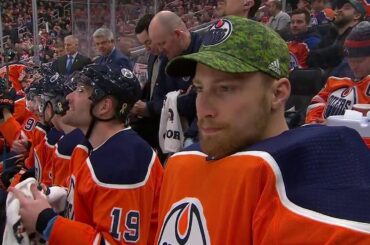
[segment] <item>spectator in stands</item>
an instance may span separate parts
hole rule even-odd
[[[162,99],[157,102],[153,100],[153,93],[160,82],[158,78],[160,72],[164,77],[164,65],[160,65],[164,57],[160,57],[159,48],[151,42],[148,32],[149,25],[154,15],[148,14],[142,17],[138,22],[135,31],[137,38],[141,44],[143,44],[146,50],[149,54],[147,69],[148,79],[143,89],[141,98],[134,105],[131,112],[136,118],[132,123],[133,129],[138,132],[140,136],[144,138],[152,147],[160,151],[158,139],[159,121],[159,115],[154,112],[154,103],[162,103]],[[159,155],[160,159],[161,155]]]
[[[290,29],[290,35],[287,40],[290,53],[290,62],[289,69],[291,70],[297,68],[307,68],[307,58],[310,51],[317,46],[320,41],[320,35],[309,29],[310,18],[310,14],[307,10],[303,9],[297,9],[292,12],[291,16]]]
[[[346,39],[344,45],[346,54],[348,58],[348,63],[355,75],[355,79],[347,78],[329,77],[324,88],[313,98],[311,104],[307,110],[306,123],[325,123],[328,117],[334,115],[343,115],[346,109],[351,109],[353,105],[357,103],[366,104],[370,104],[370,51],[370,23],[366,21],[363,21],[353,28],[351,32]]]
[[[335,17],[335,13],[332,8],[327,7],[327,0],[312,0],[311,7],[312,11],[311,24],[313,26],[331,23],[334,19]]]
[[[297,4],[297,9],[306,10],[309,12],[310,12],[311,8],[311,0],[299,0]]]
[[[170,60],[182,54],[194,53],[198,51],[202,41],[200,35],[194,32],[190,32],[181,18],[174,13],[169,11],[161,11],[155,15],[150,24],[149,29],[149,36],[154,45],[158,45],[160,52]],[[182,91],[181,95],[177,97],[177,107],[179,115],[187,119],[189,126],[194,121],[196,116],[195,107],[195,91],[191,88],[192,81],[192,77],[175,78],[162,74],[157,78],[161,81],[153,92],[153,99],[157,102],[154,109],[158,115],[161,113],[162,105],[159,101],[163,101],[167,93],[171,91]],[[185,134],[186,137],[195,139],[197,136],[197,131],[193,125]],[[162,66],[166,65],[164,61],[161,65]]]
[[[91,59],[85,56],[84,56],[78,52],[78,39],[74,36],[71,35],[64,38],[64,45],[66,53],[66,55],[60,57],[52,63],[52,69],[60,74],[67,75],[71,75],[74,71],[81,70],[87,65],[91,63]]]
[[[281,31],[289,27],[290,20],[290,16],[286,13],[282,11],[282,4],[280,0],[268,0],[266,3],[267,8],[270,15],[271,16],[267,25],[276,31]]]
[[[260,6],[261,1],[259,0],[220,0],[218,1],[217,2],[217,8],[218,16],[233,15],[250,18],[254,18],[255,14]]]
[[[101,55],[93,63],[103,65],[107,65],[116,72],[118,72],[123,68],[127,69],[132,70],[132,66],[131,62],[128,57],[121,53],[115,46],[114,41],[114,37],[112,31],[103,27],[96,30],[93,34],[93,40],[98,51]]]
[[[345,39],[351,31],[353,27],[359,23],[365,16],[365,10],[363,5],[356,0],[339,0],[337,2],[336,17],[334,21],[335,28],[328,29],[325,36],[322,39],[317,48],[310,51],[307,62],[310,67],[319,67],[325,70],[327,74],[343,77],[344,76],[352,76],[352,72],[347,63],[341,64],[344,58],[343,45]],[[333,71],[339,64],[341,68]]]

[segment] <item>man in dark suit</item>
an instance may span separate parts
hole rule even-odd
[[[114,37],[112,31],[103,27],[96,30],[93,35],[93,40],[97,50],[100,55],[94,62],[96,64],[109,66],[113,71],[120,72],[123,67],[132,71],[132,64],[128,57],[126,56],[117,49],[116,48],[114,42]]]
[[[64,55],[56,59],[52,64],[52,68],[57,72],[60,74],[67,75],[71,75],[74,71],[81,70],[87,65],[92,63],[91,59],[78,53],[78,39],[75,37],[71,35],[64,37],[64,44],[66,55]]]
[[[154,103],[163,103],[163,98],[159,101],[155,101],[152,99],[153,91],[160,81],[157,79],[160,73],[165,73],[164,67],[161,63],[163,59],[159,54],[159,49],[156,45],[152,45],[151,41],[148,34],[148,30],[153,14],[146,14],[138,22],[135,29],[135,33],[138,40],[145,48],[149,55],[147,67],[148,75],[148,79],[143,89],[141,98],[136,102],[131,111],[131,113],[134,117],[131,123],[132,128],[155,149],[162,163],[164,162],[165,158],[159,146],[158,136],[160,113],[156,113],[153,109]]]

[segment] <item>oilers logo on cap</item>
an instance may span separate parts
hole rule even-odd
[[[202,45],[206,47],[207,46],[212,46],[220,44],[227,40],[231,34],[233,29],[232,24],[229,20],[225,19],[221,19],[211,26],[205,35]]]

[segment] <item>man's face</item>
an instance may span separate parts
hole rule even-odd
[[[100,54],[104,56],[108,56],[112,51],[114,46],[113,40],[110,40],[104,37],[95,37],[94,40],[95,45],[97,50]]]
[[[136,35],[137,38],[140,43],[145,46],[146,50],[150,53],[155,54],[153,55],[158,55],[160,53],[158,47],[152,43],[150,39],[147,31],[145,29],[144,31]]]
[[[297,4],[297,9],[305,9],[309,8],[309,4],[310,5],[306,0],[299,0]]]
[[[364,57],[348,58],[348,63],[355,75],[355,77],[360,79],[368,75],[370,75],[370,68],[369,64],[370,60],[370,56],[366,57]]]
[[[180,45],[180,39],[178,35],[175,31],[168,31],[161,29],[160,29],[152,35],[151,38],[153,45],[156,45],[161,53],[165,55],[168,59],[172,59],[181,54],[182,52]]]
[[[323,0],[313,0],[311,6],[314,11],[320,11],[324,9],[325,7],[325,1]]]
[[[269,119],[271,108],[267,91],[270,91],[266,84],[267,76],[257,72],[253,73],[233,74],[218,71],[198,63],[195,76],[193,82],[198,94],[197,93],[196,105],[201,148],[206,153],[211,156],[218,158],[231,154],[243,148],[251,145],[263,139]]]
[[[265,5],[267,8],[269,14],[273,16],[274,16],[276,9],[275,3],[273,1],[269,0],[270,1],[267,1]]]
[[[291,33],[294,35],[300,34],[304,33],[308,31],[308,23],[307,23],[305,18],[305,14],[301,13],[302,14],[296,14],[292,15],[290,25]]]
[[[68,38],[66,38],[64,42],[64,44],[65,50],[68,55],[72,55],[77,52],[78,47],[77,46],[77,42],[75,40]]]
[[[217,4],[217,12],[219,16],[234,15],[238,16],[247,17],[246,14],[247,11],[254,6],[254,0],[219,0]]]
[[[78,84],[76,89],[71,93],[66,96],[66,98],[69,104],[69,108],[65,114],[62,119],[65,124],[72,126],[77,127],[83,130],[87,129],[89,125],[91,120],[90,109],[92,102],[89,98],[92,93],[92,88],[83,84]]]
[[[60,57],[66,54],[65,49],[60,47],[56,47],[58,48],[55,48],[56,57]]]
[[[336,25],[340,27],[350,23],[354,20],[354,18],[357,13],[356,11],[350,3],[345,3],[340,8],[336,9],[336,14],[334,22]]]

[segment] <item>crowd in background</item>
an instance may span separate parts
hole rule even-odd
[[[38,7],[38,17],[40,61],[44,63],[50,62],[58,56],[57,49],[62,46],[62,42],[64,37],[71,34],[74,28],[74,34],[78,36],[80,40],[80,51],[87,53],[88,49],[89,38],[94,30],[104,25],[110,27],[111,10],[109,4],[100,0],[90,1],[91,6],[90,11],[91,20],[90,25],[90,33],[87,33],[88,8],[86,3],[77,2],[73,4],[73,19],[74,23],[72,27],[71,4],[67,1],[37,1]],[[34,50],[32,8],[31,0],[12,0],[1,3],[2,9],[2,15],[4,50],[11,50],[15,51],[17,60],[25,60],[33,56]],[[145,14],[150,13],[154,13],[154,1],[147,0],[137,1],[123,0],[125,1],[116,1],[116,28],[115,30],[117,45],[125,54],[129,55],[130,49],[140,45],[137,41],[134,34],[134,29],[139,18]],[[176,1],[158,1],[157,9],[170,10],[178,14],[184,21],[189,29],[211,21],[217,17],[216,9],[217,1],[213,0],[185,1],[174,0]],[[3,63],[3,56],[1,57]]]

